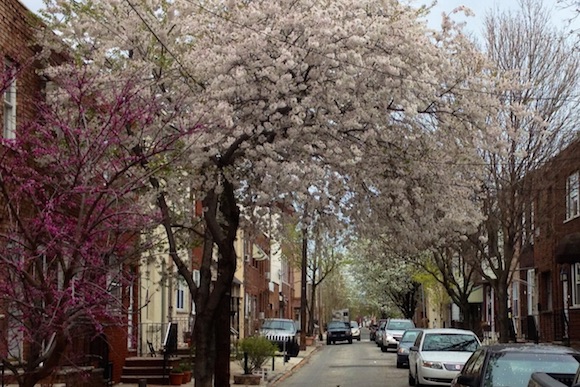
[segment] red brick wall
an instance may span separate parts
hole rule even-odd
[[[126,327],[110,327],[105,330],[105,332],[109,345],[109,361],[113,363],[113,379],[115,382],[119,382],[121,377],[123,367],[125,363],[125,360],[128,355],[127,346],[127,331]]]
[[[37,111],[35,101],[39,100],[42,87],[41,79],[34,73],[34,67],[30,65],[34,55],[34,51],[31,46],[35,27],[39,25],[38,19],[25,7],[17,0],[1,0],[0,5],[0,65],[3,71],[5,58],[8,58],[20,66],[25,68],[19,75],[17,79],[17,125],[27,120],[33,119]],[[1,118],[3,109],[0,109],[0,120]]]
[[[32,35],[32,26],[35,22],[33,15],[17,0],[0,0],[0,74],[4,71],[5,58],[9,58],[12,61],[17,64],[23,65],[30,62],[34,54],[33,50],[29,48],[30,38]],[[32,67],[28,67],[20,73],[17,82],[17,123],[19,123],[33,118],[36,112],[35,104],[28,102],[34,100],[34,98],[40,94],[41,86],[40,79],[36,76]],[[6,318],[0,318],[0,332],[6,330]],[[6,342],[0,337],[0,353],[6,350]],[[0,133],[1,133],[3,118],[3,108],[0,108]],[[0,315],[2,315],[2,307],[0,304]]]
[[[542,341],[562,340],[564,332],[563,325],[563,312],[564,308],[562,283],[560,279],[560,272],[562,267],[570,273],[569,265],[556,264],[555,249],[564,236],[576,232],[580,232],[580,218],[565,221],[566,205],[566,180],[570,174],[580,169],[580,141],[576,141],[543,167],[537,174],[531,195],[535,197],[536,211],[536,223],[539,228],[539,234],[534,239],[534,264],[538,278],[538,301],[541,307],[540,312],[540,332]],[[571,340],[580,340],[580,311],[570,310],[570,326],[569,331]],[[546,302],[549,297],[548,284],[546,278],[549,274],[551,281],[552,308],[547,307]]]

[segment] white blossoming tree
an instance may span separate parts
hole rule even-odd
[[[468,221],[471,210],[462,210],[470,190],[456,183],[466,176],[445,170],[446,163],[472,159],[473,149],[493,127],[496,104],[486,63],[446,18],[442,32],[429,31],[421,19],[425,12],[392,0],[340,0],[325,2],[310,0],[249,1],[141,0],[74,1],[49,0],[45,18],[60,40],[66,42],[79,64],[97,68],[115,80],[139,71],[150,92],[164,97],[166,111],[174,116],[174,129],[195,128],[170,167],[158,170],[152,185],[167,234],[171,254],[195,301],[197,314],[194,335],[196,358],[194,375],[196,386],[229,385],[229,293],[237,261],[234,243],[242,219],[241,210],[253,214],[260,208],[274,209],[314,200],[332,214],[371,226],[376,222],[412,239],[429,239],[439,228]],[[177,225],[167,203],[183,202],[187,191],[203,202],[203,227],[195,230],[203,235],[204,247],[200,286],[196,286],[173,238]],[[215,247],[218,252],[217,280],[211,285],[211,258]],[[155,141],[156,127],[143,127],[141,141]],[[453,209],[442,212],[443,203]]]

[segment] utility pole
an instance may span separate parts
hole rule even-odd
[[[300,315],[301,323],[300,346],[301,351],[306,349],[306,323],[307,293],[307,252],[308,240],[306,220],[304,218],[304,222],[302,228],[302,245],[301,280],[301,298]],[[306,219],[306,212],[305,217]]]

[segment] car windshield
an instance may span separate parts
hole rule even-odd
[[[410,321],[389,321],[386,329],[391,330],[405,330],[410,328],[414,328],[414,324]]]
[[[542,354],[530,352],[504,353],[495,353],[490,356],[489,362],[485,370],[483,387],[526,387],[533,372],[543,372],[555,374],[567,374],[574,375],[578,368],[578,363],[570,354]]]
[[[357,328],[359,327],[357,322],[355,321],[351,321],[351,328]]]
[[[414,342],[419,332],[417,331],[406,331],[402,337],[401,340],[401,342]]]
[[[262,326],[262,329],[278,330],[293,331],[295,328],[294,322],[292,321],[274,320],[265,320]]]
[[[332,328],[336,329],[345,328],[349,327],[347,323],[339,321],[333,321],[328,323],[328,327],[329,329]]]
[[[432,333],[434,334],[426,334],[423,342],[422,351],[445,351],[468,352],[473,352],[480,346],[474,335],[464,334]]]

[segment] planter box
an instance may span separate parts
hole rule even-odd
[[[234,384],[247,385],[260,385],[261,379],[262,379],[261,375],[245,374],[237,374],[239,375],[234,375]]]

